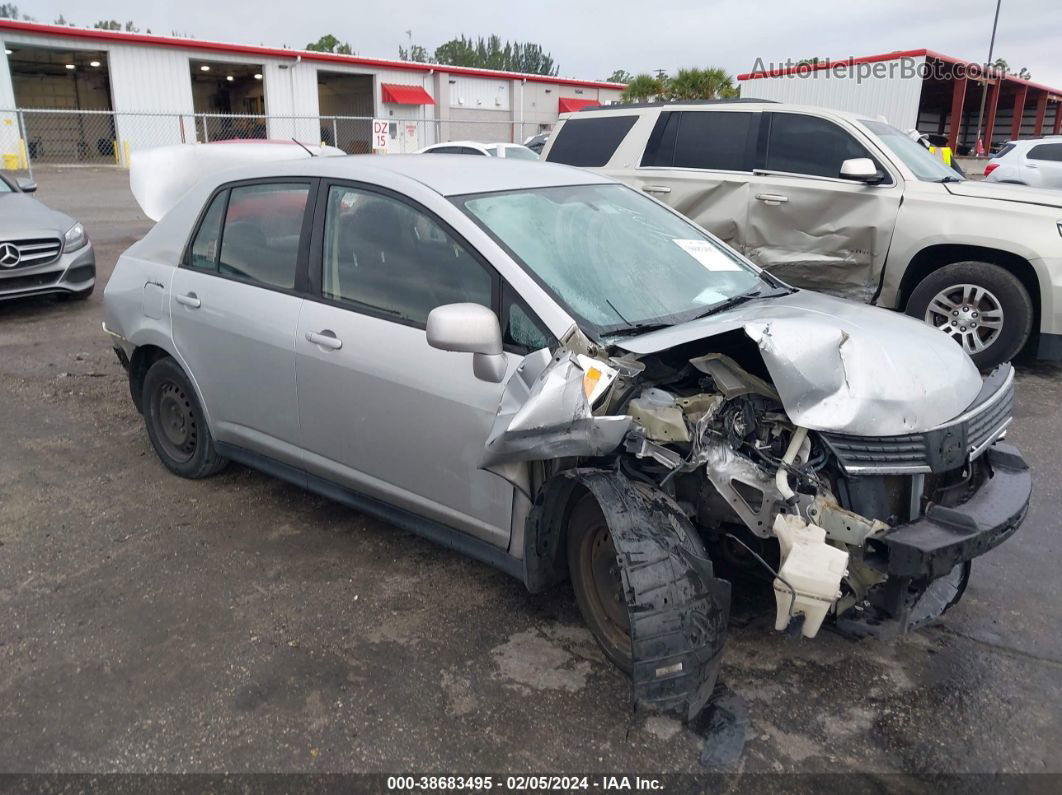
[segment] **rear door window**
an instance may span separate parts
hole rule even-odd
[[[748,112],[700,111],[663,112],[650,138],[642,162],[642,166],[655,166],[734,171],[752,171],[755,148],[756,114]]]
[[[637,115],[609,116],[568,120],[562,125],[546,159],[547,161],[581,167],[600,167],[607,164],[618,147],[637,120]]]
[[[231,189],[223,229],[218,267],[220,274],[271,287],[294,289],[299,249],[309,191],[309,183],[272,183],[238,186]]]
[[[819,117],[800,114],[770,112],[771,123],[765,168],[769,171],[824,177],[839,178],[841,165],[846,159],[861,158],[874,158],[851,134],[833,122]]]
[[[1047,161],[1062,161],[1062,143],[1051,143],[1047,144],[1039,144],[1031,148],[1027,155],[1028,159]]]

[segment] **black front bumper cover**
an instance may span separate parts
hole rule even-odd
[[[933,580],[946,574],[957,565],[981,555],[1009,538],[1019,527],[1027,512],[1031,493],[1031,476],[1028,465],[1014,446],[997,442],[985,455],[990,470],[988,478],[970,499],[955,508],[931,504],[923,517],[908,524],[898,526],[879,537],[868,539],[866,563],[893,578]]]

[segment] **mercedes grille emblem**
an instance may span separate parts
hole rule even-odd
[[[0,266],[10,268],[15,267],[20,262],[21,256],[18,248],[13,243],[0,243]]]

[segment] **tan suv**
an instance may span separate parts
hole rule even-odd
[[[953,336],[982,369],[1014,357],[1034,335],[1032,350],[1041,358],[1062,359],[1062,193],[966,181],[902,132],[883,122],[836,111],[753,100],[624,106],[587,109],[562,120],[544,149],[543,159],[598,171],[642,190],[677,209],[763,267],[792,284],[907,312]]]

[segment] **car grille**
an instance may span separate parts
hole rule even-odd
[[[6,270],[13,270],[17,268],[43,265],[52,262],[58,258],[62,249],[62,241],[57,238],[36,238],[5,241],[0,241],[0,244],[9,243],[14,245],[19,254],[19,261],[13,266],[0,268],[0,275]]]
[[[59,272],[4,278],[3,272],[0,272],[0,294],[18,290],[28,290],[36,288],[50,286],[58,282],[61,275]]]
[[[983,389],[969,409],[957,418],[930,430],[919,433],[878,437],[820,433],[821,437],[836,456],[841,467],[849,474],[904,474],[939,473],[952,470],[979,456],[994,441],[999,438],[1012,419],[1014,398],[1013,369],[1008,365],[996,369],[987,379]]]

